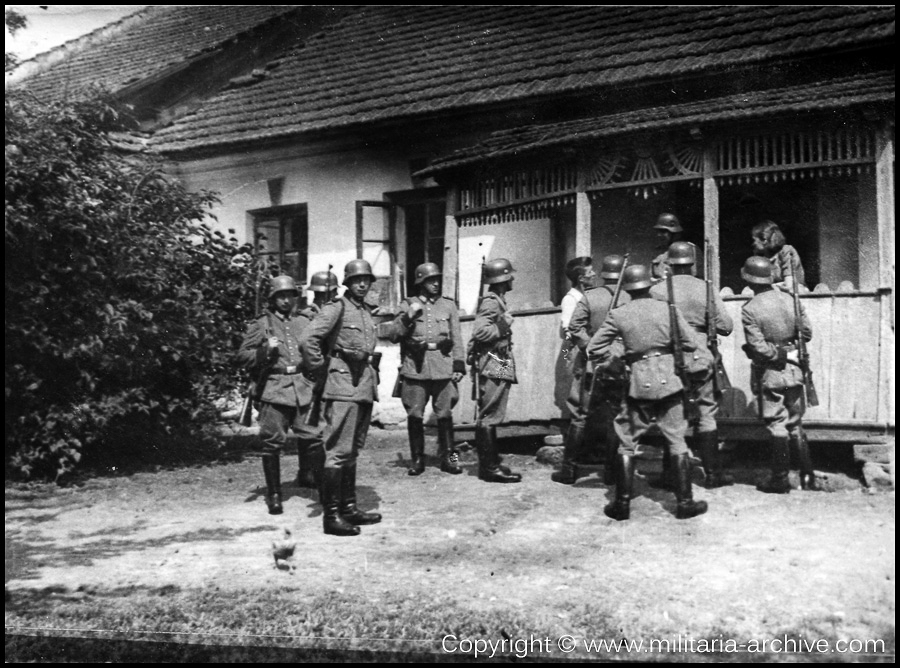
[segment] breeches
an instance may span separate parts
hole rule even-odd
[[[804,411],[803,385],[786,388],[774,389],[763,388],[763,416],[770,435],[774,437],[784,437],[794,433],[800,425]]]
[[[654,425],[660,430],[668,445],[670,454],[674,456],[686,454],[688,450],[685,439],[686,424],[681,392],[663,399],[650,401],[638,400],[628,397],[614,421],[615,431],[620,441],[619,454],[634,455],[637,444],[643,436],[649,432]]]
[[[263,452],[268,453],[280,453],[286,442],[289,429],[298,435],[300,442],[300,448],[317,442],[321,444],[322,434],[320,429],[308,425],[306,421],[310,410],[310,406],[303,407],[278,405],[263,402],[260,407],[258,419],[260,439],[263,443]]]
[[[508,400],[511,383],[504,380],[492,379],[479,376],[481,401],[479,407],[479,412],[483,426],[490,426],[497,425],[505,421]]]
[[[341,467],[356,460],[359,451],[365,444],[369,428],[373,406],[372,403],[363,403],[329,400],[325,400],[324,415],[326,423],[323,436],[325,444],[326,454],[325,468]]]
[[[694,388],[692,394],[696,404],[699,420],[696,431],[700,433],[715,431],[717,428],[716,418],[719,406],[714,394],[714,386],[711,374],[708,379],[700,385]]]
[[[402,384],[401,397],[403,405],[410,417],[422,419],[429,400],[431,401],[437,419],[452,418],[452,408],[457,404],[459,397],[458,387],[449,379],[431,380],[423,380],[404,378]]]

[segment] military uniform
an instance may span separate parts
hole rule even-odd
[[[573,380],[567,399],[567,406],[571,415],[571,425],[578,429],[587,430],[588,422],[596,424],[600,436],[607,448],[617,448],[617,441],[612,430],[613,419],[619,410],[624,391],[624,366],[622,362],[623,351],[620,341],[614,348],[610,364],[595,370],[593,364],[587,358],[586,349],[591,338],[600,328],[607,318],[615,291],[615,285],[605,285],[586,292],[582,301],[577,304],[571,320],[568,332],[578,349],[573,362]],[[629,302],[631,298],[624,291],[620,291],[617,307]],[[615,450],[607,450],[608,462],[612,460]],[[589,393],[594,387],[594,397]],[[594,373],[598,376],[594,382]]]
[[[452,410],[459,398],[457,387],[450,381],[454,372],[465,373],[465,348],[461,338],[458,309],[454,301],[443,296],[432,300],[425,297],[417,296],[404,301],[405,307],[417,302],[424,308],[415,320],[407,321],[404,313],[397,317],[391,325],[388,339],[401,342],[401,352],[402,402],[410,416],[422,419],[426,405],[430,399],[438,420],[452,417]]]
[[[289,428],[297,434],[300,442],[297,448],[305,448],[322,444],[321,431],[307,424],[309,411],[312,403],[315,378],[306,370],[299,347],[300,342],[315,313],[313,308],[305,308],[296,313],[285,316],[273,311],[261,316],[250,325],[238,354],[238,361],[243,365],[259,371],[271,360],[272,366],[265,380],[265,386],[260,397],[259,418],[260,436],[266,453],[280,453],[284,446]],[[272,358],[267,357],[266,339],[273,336],[278,338],[277,354]]]
[[[492,292],[488,292],[482,300],[475,319],[470,345],[473,356],[472,361],[476,368],[481,400],[478,409],[481,423],[485,426],[494,426],[505,421],[509,393],[511,385],[517,383],[515,364],[512,347],[512,316],[505,302],[504,298]]]
[[[807,440],[802,428],[802,417],[805,409],[804,400],[803,375],[799,366],[790,358],[795,356],[797,327],[792,296],[772,288],[758,294],[742,307],[742,320],[746,341],[744,348],[752,362],[752,384],[757,400],[762,396],[762,415],[773,443],[773,481],[762,491],[775,491],[782,494],[788,491],[787,476],[789,465],[788,440],[794,446],[799,455],[801,470],[801,482],[804,489],[818,490],[814,477]],[[800,307],[801,320],[799,330],[805,341],[812,340],[811,326],[801,302]]]
[[[672,278],[674,299],[679,311],[696,335],[697,349],[684,354],[684,363],[693,387],[686,389],[691,393],[696,412],[696,423],[692,425],[695,429],[696,443],[705,470],[707,487],[717,487],[730,484],[734,481],[723,472],[718,447],[717,423],[718,403],[714,390],[714,375],[716,371],[716,362],[708,346],[706,313],[707,303],[707,286],[705,281],[685,274],[674,274]],[[727,337],[733,330],[733,322],[717,294],[715,333]],[[666,283],[654,285],[650,294],[659,301],[668,302],[668,291]]]
[[[377,363],[380,356],[375,352],[376,326],[371,313],[372,306],[345,295],[325,305],[312,322],[300,347],[311,369],[324,371],[326,375],[322,396],[324,404],[326,458],[321,492],[325,532],[337,535],[355,535],[359,533],[358,525],[378,523],[382,517],[375,513],[364,513],[356,507],[356,480],[358,451],[365,445],[378,385]],[[372,276],[367,262],[353,261],[365,265],[366,275]]]
[[[628,520],[636,446],[639,441],[654,425],[658,427],[668,444],[675,466],[677,478],[676,494],[678,501],[677,517],[682,520],[706,511],[706,504],[693,502],[688,466],[682,381],[676,373],[668,305],[653,299],[649,293],[651,281],[648,271],[640,264],[625,269],[624,288],[631,293],[632,301],[611,311],[604,323],[588,344],[587,353],[590,360],[602,363],[607,358],[616,339],[621,337],[627,362],[630,366],[630,375],[626,399],[614,422],[616,434],[620,441],[616,466],[616,501],[605,508],[605,514],[616,520]],[[676,308],[675,315],[680,336],[680,346],[686,351],[696,350],[697,344],[688,324]]]

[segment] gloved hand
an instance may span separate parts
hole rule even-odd
[[[275,357],[278,352],[279,339],[276,337],[269,337],[266,342],[267,352],[268,357]]]

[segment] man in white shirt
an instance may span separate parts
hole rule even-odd
[[[561,302],[561,325],[565,333],[567,329],[576,305],[582,298],[585,291],[595,286],[596,273],[592,266],[592,260],[588,255],[571,259],[566,265],[566,276],[570,280],[572,287],[563,298]]]

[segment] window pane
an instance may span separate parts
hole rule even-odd
[[[272,220],[258,222],[256,226],[256,242],[258,251],[262,253],[267,253],[278,252],[280,249],[280,226],[278,221]]]
[[[389,276],[391,273],[390,253],[386,245],[381,243],[363,243],[363,259],[367,260],[372,267],[373,273],[377,276]]]
[[[295,280],[305,282],[306,278],[306,270],[304,256],[298,252],[286,252],[282,265],[283,272],[295,278]]]

